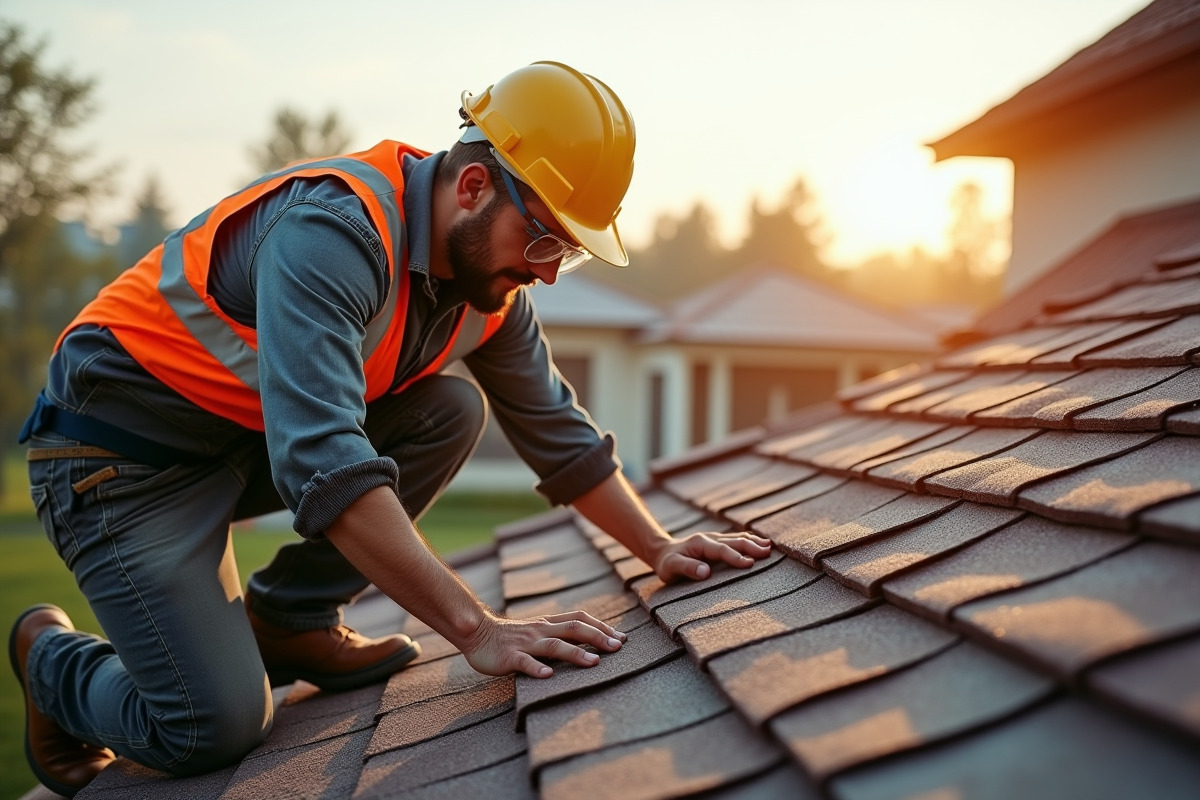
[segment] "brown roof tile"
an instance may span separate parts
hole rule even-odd
[[[1002,361],[1009,364],[1023,364],[1037,356],[1079,340],[1074,337],[1079,331],[1079,327],[1034,327],[1003,334],[952,351],[938,358],[934,363],[939,370],[960,369],[972,369]],[[1046,349],[1037,347],[1042,342],[1057,343],[1064,335],[1070,340]],[[1078,337],[1083,338],[1098,331],[1090,331]]]
[[[855,463],[850,469],[851,474],[861,477],[876,467],[914,455],[939,449],[952,442],[965,436],[975,430],[974,426],[958,425],[939,425],[940,430],[936,433],[880,455]]]
[[[750,479],[732,482],[722,490],[716,490],[697,501],[708,511],[718,513],[728,509],[787,488],[818,475],[815,469],[792,463],[772,460],[766,469],[756,474]]]
[[[1080,366],[1083,355],[1129,339],[1150,330],[1160,327],[1169,320],[1159,319],[1118,322],[1092,323],[1086,327],[1099,327],[1101,331],[1070,345],[1036,357],[1029,362],[1031,368],[1060,369]],[[1127,364],[1123,362],[1119,364],[1109,364],[1103,366],[1122,366]],[[1154,364],[1138,362],[1143,366],[1150,366]]]
[[[1072,420],[1073,427],[1080,430],[1108,430],[1113,431],[1144,430],[1161,430],[1167,427],[1166,418],[1177,410],[1186,409],[1200,401],[1200,369],[1192,368],[1183,371],[1170,379],[1131,396],[1099,406],[1075,416]]]
[[[962,550],[885,582],[881,590],[888,600],[904,608],[934,619],[946,618],[954,608],[973,599],[1031,584],[1081,567],[1132,545],[1135,540],[1127,535],[1098,529],[1069,526],[1032,516],[1005,527]]]
[[[770,567],[784,556],[776,548],[770,555],[748,567],[740,568],[721,563],[715,564],[708,578],[702,581],[682,581],[666,584],[656,576],[649,576],[636,581],[631,588],[643,607],[652,612],[662,605],[690,596],[707,592],[726,583],[743,580]]]
[[[1062,798],[1119,798],[1152,797],[1158,800],[1183,800],[1194,796],[1195,787],[1200,784],[1200,762],[1186,746],[1080,701],[1071,698],[1055,700],[998,725],[901,758],[872,764],[832,779],[832,792],[841,800],[881,800],[900,797],[911,798],[969,797],[1002,799],[1018,796],[1027,800],[1058,800]]]
[[[896,458],[868,468],[869,480],[889,486],[912,490],[922,489],[924,480],[938,473],[981,460],[1002,452],[1041,434],[1038,429],[1013,430],[980,428],[970,429],[969,433],[937,447]]]
[[[378,709],[380,714],[433,698],[481,687],[485,683],[502,680],[482,675],[471,668],[464,657],[460,655],[405,669],[393,675],[388,682]]]
[[[628,639],[617,652],[603,654],[596,666],[580,667],[564,662],[553,662],[555,675],[549,679],[540,679],[519,675],[516,681],[517,725],[523,727],[524,717],[531,709],[618,681],[668,660],[681,650],[658,625],[649,623],[628,630]]]
[[[1067,680],[1100,659],[1200,629],[1200,551],[1148,541],[1070,574],[1051,581],[960,606],[953,614],[963,627],[1030,661],[1043,666]]]
[[[739,711],[752,723],[760,725],[776,714],[805,700],[885,674],[932,656],[959,640],[956,635],[889,606],[881,606],[850,617],[748,646],[714,658],[708,662],[708,669]]]
[[[856,400],[852,405],[854,410],[861,413],[882,412],[889,410],[891,406],[909,401],[933,393],[941,392],[940,397],[950,397],[954,391],[946,389],[962,382],[972,375],[967,370],[957,371],[948,370],[922,374],[910,380],[877,393]]]
[[[535,771],[550,763],[592,751],[669,732],[707,719],[729,708],[728,703],[708,678],[686,657],[677,657],[660,665],[612,684],[604,692],[593,692],[554,704],[530,710],[525,720],[531,766]]]
[[[1200,637],[1193,637],[1151,648],[1109,661],[1091,670],[1085,678],[1088,685],[1098,693],[1130,709],[1144,714],[1153,719],[1171,723],[1200,741]]]
[[[1178,411],[1169,415],[1166,420],[1166,427],[1169,431],[1186,435],[1200,436],[1200,408],[1183,411]]]
[[[991,386],[981,385],[923,410],[925,418],[962,422],[979,412],[1045,388],[1073,376],[1075,372],[1048,371],[1014,373],[1003,372],[987,373],[1004,379]]]
[[[408,790],[401,785],[394,786],[398,794],[388,796],[401,797],[405,800],[462,800],[466,798],[487,798],[491,800],[535,800],[538,796],[528,778],[529,765],[524,755],[518,755],[488,767]]]
[[[754,478],[760,472],[770,466],[771,460],[750,453],[746,453],[723,460],[704,465],[694,469],[678,472],[663,480],[662,486],[677,497],[699,504],[699,499],[716,491],[721,491],[731,483]]]
[[[381,683],[346,692],[322,692],[314,686],[302,682],[293,685],[283,702],[277,705],[270,738],[247,757],[255,757],[353,733],[374,726],[376,713],[386,684]]]
[[[81,800],[145,800],[150,797],[156,800],[217,800],[225,789],[239,765],[233,766],[196,776],[172,778],[165,773],[142,766],[123,758],[118,758],[75,796]],[[47,790],[34,795],[35,800],[57,800],[60,796]]]
[[[1059,314],[1052,315],[1047,319],[1052,323],[1067,323],[1111,319],[1160,317],[1178,314],[1189,314],[1200,313],[1200,282],[1192,281],[1136,284],[1119,290],[1099,300]]]
[[[969,395],[974,396],[980,392],[993,392],[1020,378],[1043,382],[1038,385],[1025,388],[1024,392],[1032,391],[1045,383],[1043,378],[1029,378],[1028,373],[1007,371],[990,371],[976,374],[967,373],[964,379],[893,404],[887,408],[888,413],[897,414],[919,415],[931,408],[945,402],[950,402]]]
[[[850,405],[853,401],[908,383],[930,369],[914,362],[879,374],[851,386],[839,390],[835,395],[836,399],[844,405]]]
[[[681,625],[763,602],[797,590],[820,578],[821,573],[791,558],[778,559],[774,565],[742,580],[728,583],[700,594],[659,606],[655,611],[655,617],[673,636]]]
[[[488,720],[409,747],[385,752],[366,759],[352,800],[371,800],[394,797],[406,790],[465,774],[504,762],[526,752],[525,735],[515,731],[514,712],[509,712]]]
[[[768,494],[753,497],[723,510],[722,514],[737,525],[746,526],[756,520],[830,491],[843,485],[846,481],[842,478],[825,474],[819,474],[814,477]]]
[[[387,751],[408,747],[482,722],[513,710],[515,706],[515,680],[511,675],[503,679],[479,684],[465,691],[412,704],[380,715],[372,738],[364,755],[369,758]]]
[[[911,494],[905,494],[893,501],[840,526],[817,534],[792,546],[797,558],[813,567],[826,557],[846,548],[867,542],[895,531],[935,518],[944,513],[959,502],[952,499]]]
[[[763,773],[784,759],[779,746],[761,736],[731,712],[725,712],[700,723],[641,741],[600,750],[547,766],[540,774],[541,797],[545,800],[577,800],[581,797],[594,796],[599,786],[607,796],[642,800],[685,796],[734,784],[749,777]]]
[[[805,584],[799,589],[754,605],[685,624],[678,629],[678,634],[693,658],[701,664],[718,655],[754,643],[825,623],[857,612],[871,606],[873,602],[830,579],[822,579]]]
[[[793,451],[821,443],[845,434],[861,422],[844,416],[839,416],[813,427],[798,431],[790,431],[767,439],[756,446],[755,452],[766,457],[782,457]]]
[[[813,465],[832,472],[847,474],[854,465],[901,448],[909,447],[946,428],[944,424],[905,420],[884,420],[882,425],[868,429],[860,429],[854,438],[812,456],[809,460]]]
[[[756,521],[750,526],[752,530],[770,539],[787,552],[796,553],[803,542],[819,534],[844,524],[897,499],[904,494],[901,490],[883,488],[863,481],[851,481],[829,492]]]
[[[1150,506],[1163,501],[1200,492],[1200,438],[1170,436],[1159,440],[1107,462],[1082,469],[1039,484],[1021,492],[1017,505],[1048,517],[1069,522],[1132,529],[1137,513]]]
[[[1145,366],[1152,365],[1186,365],[1190,356],[1200,350],[1200,315],[1193,314],[1176,320],[1164,326],[1158,326],[1147,332],[1122,342],[1088,352],[1080,357],[1079,363],[1084,366],[1124,366],[1134,363]]]
[[[240,763],[221,796],[222,800],[261,800],[265,797],[279,796],[279,786],[299,787],[310,796],[349,797],[359,783],[363,754],[373,731],[367,729],[287,750],[275,751],[258,758],[247,758]]]
[[[529,567],[570,556],[582,551],[592,549],[590,542],[574,524],[565,524],[521,538],[502,543],[499,547],[500,569],[505,571]]]
[[[1200,496],[1192,496],[1161,504],[1141,514],[1140,519],[1141,527],[1145,532],[1153,535],[1174,538],[1200,544]]]
[[[637,597],[626,590],[619,578],[611,574],[602,578],[571,589],[507,604],[506,614],[513,618],[539,616],[562,613],[578,609],[586,611],[600,619],[608,619],[638,606]]]
[[[1048,696],[1056,687],[1051,680],[1024,669],[964,641],[916,665],[814,700],[784,712],[770,722],[771,729],[818,782],[853,766],[954,736],[1002,718]]]
[[[1092,433],[1084,434],[1060,431],[1050,431],[1000,454],[932,476],[924,481],[925,488],[932,492],[1000,505],[1014,505],[1019,492],[1032,483],[1086,465],[1114,457],[1146,444],[1154,439],[1154,434],[1138,433]]]
[[[908,529],[821,559],[822,567],[842,583],[872,597],[878,596],[883,582],[982,538],[997,529],[1014,521],[1022,514],[1018,511],[971,503],[963,503],[938,516]]]
[[[530,567],[503,572],[504,598],[509,601],[555,592],[581,585],[611,574],[611,567],[605,559],[589,547],[586,551],[576,553],[558,560]]]
[[[1071,428],[1074,415],[1104,403],[1139,392],[1173,377],[1180,371],[1178,367],[1144,367],[1140,368],[1115,368],[1088,370],[1077,374],[1073,377],[1038,391],[975,414],[975,421],[984,424],[1002,424],[1016,427],[1029,426],[1056,428]]]

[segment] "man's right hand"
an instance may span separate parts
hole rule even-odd
[[[551,677],[553,670],[537,659],[555,659],[586,667],[596,666],[600,657],[581,648],[577,644],[590,645],[599,651],[613,652],[619,649],[627,636],[583,611],[574,611],[534,619],[512,620],[488,614],[464,645],[462,651],[471,667],[481,673],[498,676],[518,672],[537,678]]]

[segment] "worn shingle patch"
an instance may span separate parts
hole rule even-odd
[[[724,563],[714,564],[708,578],[702,581],[681,580],[670,584],[665,584],[656,576],[649,576],[635,581],[632,588],[642,606],[652,612],[660,606],[687,597],[707,592],[726,583],[742,580],[763,570],[768,568],[784,556],[776,548],[766,558],[755,561],[751,567],[732,567]]]
[[[826,578],[807,583],[793,591],[754,605],[682,625],[678,630],[679,636],[694,659],[701,664],[718,655],[753,643],[817,625],[855,613],[873,605],[872,601],[832,580]]]
[[[458,655],[403,670],[395,674],[389,679],[378,709],[381,714],[432,698],[463,691],[502,679],[480,674],[471,668],[464,656]]]
[[[603,578],[564,591],[509,603],[506,608],[506,615],[512,618],[525,618],[557,614],[577,610],[583,610],[602,620],[618,615],[638,605],[637,597],[625,589],[620,579],[610,573]]]
[[[909,529],[822,559],[822,567],[841,582],[871,597],[879,596],[882,582],[986,536],[995,530],[1016,520],[1022,514],[1018,511],[971,503],[963,503],[939,516]]]
[[[609,563],[591,548],[554,561],[529,567],[503,572],[504,598],[509,601],[555,592],[581,585],[610,574],[611,569]]]
[[[1051,431],[997,455],[926,478],[924,485],[929,491],[999,505],[1015,505],[1017,493],[1028,485],[1066,471],[1114,457],[1146,444],[1156,438],[1154,433],[1099,433],[1085,434]]]
[[[731,712],[726,712],[695,725],[635,743],[616,746],[547,766],[540,774],[541,796],[546,800],[572,800],[593,795],[597,787],[603,787],[606,794],[631,800],[650,800],[679,797],[716,789],[764,772],[781,761],[784,755],[778,745],[762,737]]]
[[[846,482],[844,478],[823,474],[819,474],[814,477],[780,490],[764,495],[757,495],[737,505],[728,507],[721,513],[734,523],[744,527],[763,517],[838,488]]]
[[[1074,699],[1061,699],[1019,715],[1016,719],[899,759],[869,765],[834,778],[830,787],[839,800],[883,800],[891,798],[971,798],[975,800],[1006,800],[1015,796],[1028,800],[1059,800],[1063,798],[1154,798],[1162,800],[1193,798],[1200,781],[1200,763],[1190,749]]]
[[[1200,402],[1200,369],[1193,368],[1184,371],[1168,380],[1130,396],[1098,406],[1074,417],[1071,424],[1078,430],[1161,430],[1166,427],[1166,418],[1177,411],[1188,409]]]
[[[1189,548],[1148,541],[1059,579],[963,605],[953,613],[965,628],[992,641],[1014,655],[1047,668],[1066,680],[1100,659],[1200,629],[1200,554]]]
[[[1037,356],[1029,362],[1029,366],[1035,368],[1061,369],[1080,365],[1082,356],[1097,350],[1123,341],[1164,324],[1165,320],[1156,319],[1122,322],[1117,324],[1107,323],[1095,323],[1104,329],[1099,333],[1044,355]],[[1122,366],[1129,362],[1121,362],[1103,366]],[[1145,366],[1155,365],[1154,362],[1137,362]],[[1102,364],[1092,364],[1097,367]]]
[[[717,513],[789,487],[815,476],[818,472],[813,468],[780,461],[769,461],[769,466],[749,479],[732,482],[721,489],[715,489],[709,494],[697,499],[697,503],[710,512]]]
[[[1161,645],[1104,663],[1090,671],[1086,678],[1087,684],[1100,694],[1128,708],[1157,720],[1167,721],[1193,737],[1200,739],[1200,637],[1193,636],[1184,640]]]
[[[501,679],[480,684],[465,691],[416,703],[381,715],[365,755],[371,757],[387,751],[407,747],[478,723],[513,710],[515,703],[515,680],[511,675]]]
[[[676,657],[665,663],[607,686],[603,692],[593,692],[555,704],[530,710],[526,718],[530,763],[534,770],[568,757],[669,732],[702,721],[729,708],[728,704],[708,678],[686,657]]]
[[[681,625],[732,611],[772,599],[797,590],[820,578],[821,573],[791,558],[778,559],[774,565],[742,580],[728,583],[701,593],[657,607],[655,611],[656,618],[673,636]]]
[[[881,606],[847,618],[746,647],[714,658],[707,663],[709,670],[739,711],[754,724],[761,724],[778,712],[809,699],[895,670],[929,657],[957,641],[957,635],[888,606]]]
[[[981,412],[974,416],[977,421],[993,424],[1058,428],[1070,428],[1075,415],[1107,402],[1143,391],[1174,376],[1181,370],[1177,367],[1147,367],[1143,368],[1113,368],[1089,370],[1046,388]]]
[[[944,619],[958,605],[974,599],[1037,582],[1081,567],[1132,545],[1136,540],[1128,535],[1091,528],[1068,526],[1037,517],[1026,517],[951,555],[884,582],[881,590],[888,600],[904,608],[937,620]]]
[[[868,470],[869,480],[885,485],[910,490],[917,490],[923,486],[923,481],[932,475],[983,459],[1006,450],[1042,434],[1038,429],[1013,430],[984,428],[975,430],[938,447],[891,460]]]
[[[538,679],[519,674],[516,680],[517,725],[523,727],[524,717],[531,709],[599,687],[610,684],[670,659],[681,650],[659,626],[649,623],[628,632],[628,638],[617,652],[601,654],[599,662],[592,667],[581,667],[565,662],[553,662],[555,673],[551,679]]]
[[[1161,537],[1176,538],[1194,543],[1200,543],[1200,495],[1168,502],[1157,506],[1140,515],[1141,527],[1146,533]]]
[[[591,548],[589,542],[574,524],[565,524],[518,539],[503,543],[499,547],[500,569],[506,571],[528,567],[563,558]]]
[[[941,515],[960,502],[949,498],[905,494],[895,500],[840,526],[817,534],[793,545],[796,555],[805,563],[814,566],[822,559],[839,551]]]
[[[278,796],[278,787],[283,786],[301,787],[312,797],[348,797],[359,781],[363,754],[373,731],[367,729],[293,749],[272,752],[260,758],[245,760],[241,763],[221,796],[222,800],[260,800],[266,797]]]
[[[1180,365],[1188,363],[1189,356],[1200,351],[1200,315],[1189,315],[1118,344],[1094,350],[1081,356],[1078,363],[1085,366],[1122,366],[1134,363],[1141,365]]]
[[[527,751],[525,736],[514,730],[514,713],[508,713],[407,748],[388,751],[367,760],[352,800],[380,800],[398,796],[407,790],[468,773],[506,761]]]
[[[1131,528],[1137,513],[1156,503],[1200,492],[1200,439],[1185,437],[1167,437],[1102,464],[1093,466],[1041,483],[1021,492],[1018,505],[1051,518],[1074,523],[1102,525],[1108,527]]]
[[[950,737],[1008,715],[1050,694],[1055,688],[1053,681],[990,654],[966,641],[913,666],[817,699],[779,714],[769,727],[818,782],[851,766]]]
[[[751,530],[768,538],[788,553],[797,553],[800,545],[808,539],[851,521],[897,499],[905,493],[900,490],[883,488],[864,481],[852,480],[831,491],[756,521],[751,526]]]

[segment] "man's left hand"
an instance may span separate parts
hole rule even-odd
[[[771,540],[746,532],[733,533],[696,533],[683,538],[664,541],[657,550],[651,563],[658,577],[665,583],[684,578],[699,580],[706,579],[711,573],[710,563],[725,563],[737,568],[749,568],[756,560],[768,557],[771,550]]]

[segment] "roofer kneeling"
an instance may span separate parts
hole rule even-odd
[[[748,534],[698,534],[674,540],[655,522],[619,470],[612,437],[598,431],[554,366],[526,287],[579,266],[593,256],[619,266],[628,262],[614,221],[633,172],[634,122],[605,83],[559,63],[539,62],[511,73],[481,94],[461,97],[465,133],[448,152],[430,153],[391,140],[359,153],[296,164],[253,183],[202,213],[100,292],[56,342],[47,385],[25,427],[33,499],[46,531],[87,598],[109,639],[75,631],[60,609],[38,605],[20,617],[10,639],[10,655],[27,696],[27,750],[35,773],[48,788],[71,796],[117,755],[178,775],[214,770],[237,760],[264,740],[272,723],[271,685],[300,679],[337,691],[384,680],[418,655],[419,647],[404,635],[370,640],[342,625],[341,608],[372,584],[458,647],[478,672],[548,677],[550,657],[588,667],[600,659],[578,645],[614,652],[625,636],[582,610],[536,619],[505,619],[488,608],[429,550],[414,525],[470,456],[483,429],[488,401],[517,452],[540,477],[539,491],[554,504],[569,504],[644,560],[665,580],[707,577],[712,561],[746,567],[769,553],[769,542]],[[230,522],[287,507],[301,538],[250,577],[244,603],[230,539]],[[481,387],[440,370],[461,359]]]

